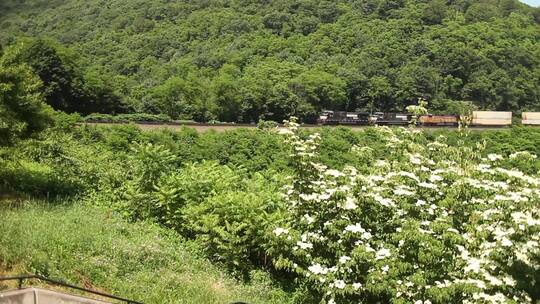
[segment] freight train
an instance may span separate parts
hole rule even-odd
[[[376,112],[372,114],[364,112],[326,111],[322,112],[317,121],[321,125],[368,125],[405,126],[411,123],[413,115],[405,113],[390,113]],[[501,127],[512,125],[512,112],[492,111],[472,111],[470,126]],[[428,114],[418,116],[417,124],[424,126],[441,127],[457,127],[461,119],[459,115],[436,115]],[[522,125],[540,125],[540,112],[522,112]]]

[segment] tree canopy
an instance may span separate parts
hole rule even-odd
[[[451,102],[471,101],[481,109],[522,111],[540,109],[540,9],[530,7],[515,0],[337,0],[267,1],[233,0],[186,1],[110,0],[21,1],[7,0],[0,3],[0,43],[6,52],[20,44],[21,37],[35,37],[15,62],[25,62],[43,79],[47,103],[69,112],[112,112],[131,111],[168,114],[173,118],[248,122],[263,119],[281,120],[293,114],[306,119],[321,109],[401,111],[421,97],[441,106],[438,110],[442,112],[452,110]]]
[[[18,139],[27,137],[46,128],[51,121],[51,110],[45,104],[42,96],[40,90],[42,84],[38,77],[36,77],[28,67],[23,65],[10,67],[5,67],[0,64],[0,146],[12,144]]]

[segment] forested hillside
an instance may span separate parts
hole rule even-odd
[[[432,111],[455,112],[455,101],[472,101],[478,108],[502,110],[540,110],[540,10],[512,0],[432,0],[344,0],[334,1],[312,0],[293,1],[213,0],[202,1],[148,0],[3,0],[0,4],[0,42],[3,51],[2,66],[18,66],[26,62],[44,83],[43,94],[54,108],[85,114],[95,112],[129,112],[164,113],[175,119],[238,121],[248,122],[263,119],[281,120],[291,115],[310,118],[322,109],[372,110],[399,111],[422,96],[430,101]]]

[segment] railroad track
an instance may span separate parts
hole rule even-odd
[[[185,127],[193,129],[199,132],[205,132],[211,130],[218,131],[218,132],[243,128],[253,129],[257,128],[257,124],[215,124],[193,123],[132,123],[136,126],[145,131],[149,131],[163,129],[180,130]],[[346,125],[334,126],[311,124],[305,124],[300,127],[309,129],[320,128],[327,128],[342,127],[349,128],[353,130],[360,130],[372,127],[368,125]],[[457,130],[457,127],[446,126],[442,127],[436,126],[421,126],[418,128],[429,130],[437,130],[444,129]],[[87,122],[86,125],[105,126],[109,126],[128,125],[128,123],[109,123]],[[507,129],[509,127],[472,127],[469,129],[478,131]],[[283,127],[281,124],[279,127]]]

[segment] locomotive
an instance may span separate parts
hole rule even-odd
[[[407,126],[411,121],[414,115],[406,113],[396,113],[376,112],[372,114],[365,112],[326,111],[325,111],[323,111],[316,122],[321,125],[356,125],[360,126],[375,125],[398,126]],[[512,112],[496,111],[472,111],[470,126],[501,127],[512,125]],[[439,127],[455,127],[459,125],[460,119],[460,115],[441,115],[427,114],[418,116],[417,124],[422,126]],[[522,125],[540,125],[540,112],[522,112]]]
[[[356,112],[334,111],[323,111],[319,117],[317,121],[318,124],[329,125],[367,125],[371,124],[371,115],[366,112]]]
[[[404,126],[408,125],[412,118],[412,114],[400,113],[394,113],[376,112],[372,114],[365,112],[356,112],[334,111],[323,111],[316,122],[321,125],[357,125],[361,126],[374,125],[400,126]]]

